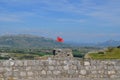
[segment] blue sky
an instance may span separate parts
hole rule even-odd
[[[120,40],[120,0],[0,0],[0,33],[1,35],[8,34],[30,34],[47,37],[55,39],[58,36],[64,37],[65,41],[84,42],[100,42],[108,40]]]

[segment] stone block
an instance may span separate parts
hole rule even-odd
[[[10,66],[14,66],[15,64],[15,62],[11,61],[10,64]]]
[[[93,75],[98,74],[98,71],[91,71],[92,76]]]
[[[28,61],[26,59],[23,63],[24,66],[28,66]]]
[[[41,73],[42,75],[46,75],[47,74],[45,70],[42,70]]]
[[[32,69],[31,66],[27,66],[26,69],[26,71],[30,71]]]
[[[27,66],[34,66],[35,64],[34,60],[27,60]]]
[[[90,62],[86,61],[84,63],[85,66],[90,66]]]
[[[6,67],[10,66],[10,61],[6,60],[8,61],[3,61],[3,66]]]
[[[47,71],[47,75],[52,75],[52,71]]]
[[[77,72],[74,70],[68,70],[68,74],[73,75]]]
[[[5,70],[6,72],[6,68],[4,67],[0,67],[0,73],[4,72]]]
[[[40,62],[39,64],[39,60],[35,60],[34,65],[39,66]]]
[[[87,71],[85,70],[81,70],[80,73],[82,75],[86,75],[87,73]]]
[[[112,75],[116,73],[117,72],[113,70],[107,72],[109,73],[107,74]]]
[[[65,71],[66,70],[69,70],[69,66],[67,65],[63,67]]]
[[[4,78],[0,78],[0,80],[6,80]]]
[[[26,75],[26,72],[22,72],[24,71],[20,72],[20,76],[23,77],[27,76]]]
[[[58,75],[62,72],[59,71],[53,71],[53,75]]]
[[[32,76],[34,76],[34,73],[32,71],[29,71],[28,73],[27,71],[27,75],[31,77]]]
[[[20,76],[20,72],[19,71],[15,71],[12,73],[14,77],[18,77],[19,78]],[[26,73],[23,74],[24,75],[25,74],[26,77]]]
[[[5,78],[6,77],[13,76],[13,71],[8,72],[10,71],[8,71],[4,73]]]
[[[58,70],[62,70],[63,69],[62,66],[58,66],[57,68]]]
[[[54,70],[55,69],[54,66],[48,66],[49,71],[50,70]]]
[[[115,78],[119,78],[119,76],[115,75],[109,75],[111,76],[109,77],[114,79]]]
[[[2,75],[4,74],[0,73],[0,78],[4,76]]]
[[[18,60],[18,62],[17,60],[15,64],[14,62],[15,66],[23,66],[24,65],[23,61]],[[10,63],[13,64],[13,62]]]

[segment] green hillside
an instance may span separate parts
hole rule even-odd
[[[52,39],[47,38],[43,37],[41,37],[30,35],[7,35],[5,36],[0,36],[0,47],[4,47],[15,48],[48,48],[63,47],[67,47],[69,46],[63,43],[59,43]]]
[[[120,48],[109,48],[103,51],[99,51],[96,53],[90,53],[86,54],[86,58],[97,59],[120,59]]]

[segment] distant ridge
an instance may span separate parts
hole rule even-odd
[[[96,43],[79,43],[73,42],[69,42],[69,44],[73,45],[75,47],[115,47],[120,46],[120,41],[114,40],[108,40],[108,41]]]
[[[120,45],[120,41],[113,40],[110,40],[96,44],[96,46],[105,47],[115,47]]]
[[[62,47],[60,48],[64,47],[68,47],[69,45],[63,43],[59,43],[52,39],[43,37],[36,36],[27,34],[22,34],[18,35],[6,35],[0,36],[0,47],[4,47],[17,48],[51,48]]]

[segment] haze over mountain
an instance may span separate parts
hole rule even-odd
[[[0,47],[4,47],[17,48],[49,48],[64,47],[68,47],[68,45],[63,43],[56,42],[55,40],[49,38],[41,37],[31,35],[27,35],[25,34],[23,35],[8,35],[0,36]]]
[[[115,47],[120,45],[120,41],[114,40],[109,40],[102,42],[97,42],[91,43],[87,42],[89,43],[76,42],[67,42],[70,44],[75,47]]]
[[[61,48],[68,47],[66,48],[71,47],[113,47],[118,46],[120,45],[120,41],[110,40],[104,42],[94,43],[82,43],[78,42],[80,43],[74,42],[68,42],[60,43],[55,41],[54,39],[42,37],[31,35],[26,34],[23,34],[19,35],[8,35],[0,36],[0,47],[4,47],[17,48],[59,48],[57,47]]]
[[[114,40],[109,40],[104,42],[98,43],[94,46],[106,47],[115,47],[120,45],[120,41]]]

